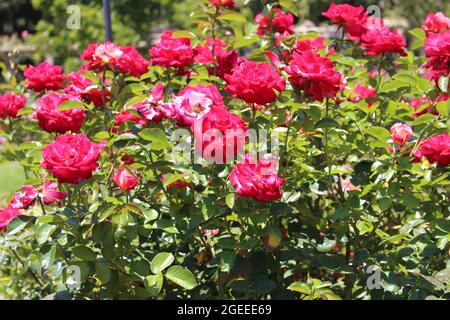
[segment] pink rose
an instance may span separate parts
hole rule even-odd
[[[384,24],[383,20],[377,19],[372,19],[373,23],[369,29],[362,35],[360,39],[361,43],[361,47],[365,49],[365,54],[369,56],[376,56],[385,53],[390,52],[394,52],[398,53],[402,56],[407,56],[405,51],[406,45],[404,35],[398,33],[395,29],[392,31],[387,27]]]
[[[139,180],[139,179],[132,174],[131,173],[128,169],[121,167],[113,177],[113,180],[120,189],[128,191],[134,189],[137,184]]]
[[[26,88],[39,92],[46,90],[57,90],[61,89],[66,78],[62,70],[62,67],[58,65],[55,66],[45,61],[36,66],[29,65],[24,71],[24,75],[27,80]]]
[[[21,215],[19,209],[14,208],[10,206],[5,207],[7,208],[1,209],[0,210],[0,231],[5,230],[10,222],[12,220],[16,217],[20,215]]]
[[[424,157],[426,157],[430,163],[437,163],[442,166],[446,166],[450,164],[450,135],[445,133],[444,134],[440,134],[427,139],[422,142],[416,151],[414,155],[415,159],[421,159]]]
[[[230,176],[230,180],[237,194],[243,197],[252,198],[260,202],[267,202],[280,199],[282,195],[281,187],[284,182],[283,178],[278,177],[275,167],[275,161],[268,155],[258,161],[254,158],[252,154],[248,153],[240,163],[236,164],[233,168]]]
[[[21,187],[22,191],[16,192],[10,204],[11,208],[22,209],[26,209],[33,205],[37,196],[38,196],[38,191],[34,186],[30,185],[25,185]]]
[[[66,134],[68,135],[58,136],[54,142],[46,146],[42,151],[43,159],[41,163],[41,167],[49,170],[52,175],[61,183],[65,183],[76,184],[83,180],[90,179],[93,173],[97,168],[100,149],[98,145],[92,142],[83,134]]]
[[[428,35],[432,33],[438,33],[444,31],[449,31],[450,29],[450,18],[446,16],[441,12],[437,12],[439,13],[428,13],[425,20],[424,25],[423,23],[422,28],[426,33]]]
[[[218,6],[229,7],[227,8],[232,8],[234,7],[234,3],[233,0],[208,0],[212,3]]]
[[[358,39],[365,33],[366,29],[366,24],[368,16],[363,6],[358,6],[358,7],[347,4],[339,4],[331,3],[331,4],[327,11],[322,13],[323,16],[329,18],[333,24],[335,24],[346,29],[348,33],[350,39],[354,40]]]
[[[400,146],[402,146],[411,138],[413,134],[413,130],[412,129],[409,125],[401,123],[395,123],[390,129],[391,136],[393,141]]]
[[[72,100],[79,101],[78,98],[67,94],[57,93],[49,93],[38,99],[39,105],[36,111],[36,117],[40,126],[46,131],[49,132],[65,133],[69,131],[74,132],[78,132],[81,128],[86,115],[83,108],[72,108],[64,110],[57,109],[62,105],[63,102]]]
[[[294,18],[292,14],[283,12],[280,8],[272,8],[267,17],[262,12],[257,14],[255,18],[255,22],[259,25],[257,32],[261,36],[267,33],[275,32],[284,33],[286,32],[290,34],[294,34],[293,28],[294,22]]]
[[[1,119],[5,119],[7,117],[11,117],[16,118],[19,111],[25,107],[26,102],[27,98],[23,95],[16,95],[12,92],[9,92],[5,95],[0,96],[0,117]]]

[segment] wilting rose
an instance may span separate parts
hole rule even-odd
[[[366,30],[366,24],[368,16],[363,6],[356,7],[348,4],[338,4],[332,3],[326,12],[323,12],[322,15],[328,18],[335,24],[345,28],[347,31],[350,39],[354,40],[358,39],[363,35]]]
[[[16,118],[19,111],[20,110],[24,108],[26,103],[26,97],[23,95],[17,95],[12,92],[9,92],[5,95],[0,96],[0,119],[3,119],[7,117],[11,117]]]
[[[255,22],[259,25],[257,32],[261,36],[267,33],[276,32],[282,33],[286,32],[290,34],[294,33],[293,28],[294,22],[294,18],[292,14],[283,12],[280,8],[272,8],[269,13],[267,17],[262,12],[257,14],[255,18]]]
[[[26,88],[39,92],[46,90],[57,90],[61,89],[66,78],[64,74],[61,66],[57,65],[55,66],[45,61],[36,66],[29,65],[24,71],[24,75],[27,80]]]
[[[66,86],[64,89],[67,93],[73,96],[77,96],[91,102],[96,106],[102,106],[111,98],[111,93],[106,87],[102,93],[102,88],[95,84],[89,79],[83,76],[84,71],[77,71],[69,74],[68,78],[71,84]]]
[[[66,134],[68,135],[58,136],[54,142],[46,146],[42,151],[43,159],[41,163],[41,167],[49,170],[52,175],[61,183],[65,183],[76,184],[83,180],[89,179],[98,166],[97,162],[99,157],[99,146],[95,143],[91,142],[84,134]]]
[[[248,60],[246,60],[235,67],[232,74],[224,76],[227,82],[225,90],[231,93],[235,96],[251,104],[257,104],[264,105],[275,101],[277,97],[276,91],[281,92],[285,89],[285,80],[272,65],[266,62],[258,63]]]
[[[275,161],[269,155],[256,161],[252,154],[248,153],[240,163],[236,164],[233,168],[230,176],[230,180],[237,194],[243,197],[252,198],[260,202],[266,202],[280,199],[282,195],[281,187],[284,182],[283,178],[278,177],[275,166]]]
[[[46,131],[52,133],[52,132],[65,133],[69,131],[74,132],[78,132],[81,128],[86,115],[82,108],[74,108],[63,110],[58,109],[62,104],[64,102],[73,100],[78,101],[78,98],[67,94],[57,93],[49,93],[38,99],[39,105],[36,111],[36,117],[40,126]]]
[[[149,50],[149,55],[152,57],[151,62],[152,65],[156,65],[168,68],[169,67],[177,68],[181,71],[188,66],[194,62],[194,51],[191,45],[191,38],[173,37],[173,32],[167,31],[161,35],[161,39],[159,43]]]
[[[402,146],[411,138],[413,134],[413,130],[412,129],[409,125],[402,123],[395,123],[390,129],[391,136],[393,141],[400,146]]]
[[[2,231],[6,229],[11,220],[20,215],[21,215],[19,209],[14,208],[10,206],[5,207],[7,208],[1,209],[0,210],[0,231]]]
[[[190,126],[194,120],[199,118],[210,110],[214,106],[226,109],[222,96],[216,86],[212,85],[200,85],[202,84],[194,86],[189,85],[179,92],[178,96],[175,97],[172,105],[176,113],[177,124],[181,126]]]
[[[294,52],[291,59],[289,66],[285,68],[286,72],[290,75],[289,80],[296,86],[305,91],[307,95],[321,101],[326,97],[331,98],[335,97],[337,93],[341,90],[342,79],[342,75],[334,69],[333,63],[330,59],[323,57],[312,51],[306,51],[301,54]]]
[[[233,8],[234,6],[234,1],[232,0],[208,0],[212,3],[218,6],[228,7],[229,8]]]
[[[441,12],[437,12],[439,13],[428,13],[425,20],[424,25],[423,23],[422,28],[426,33],[428,35],[432,33],[438,33],[444,31],[449,31],[450,29],[450,18],[446,16]]]
[[[423,157],[427,158],[430,163],[437,163],[442,166],[446,166],[450,164],[450,135],[445,133],[431,137],[425,140],[420,144],[414,155],[417,160],[422,159]]]
[[[132,108],[138,111],[146,120],[156,122],[156,123],[161,122],[163,118],[172,119],[175,117],[175,112],[170,104],[162,102],[164,95],[164,90],[165,88],[163,84],[159,84],[151,89],[152,95],[141,102],[133,105]]]
[[[135,187],[139,181],[139,179],[132,174],[128,169],[122,167],[118,169],[117,173],[113,176],[113,180],[120,189],[124,190],[129,191],[135,188]]]
[[[200,118],[195,120],[192,125],[192,130],[194,134],[194,146],[197,153],[207,160],[214,161],[217,163],[228,163],[234,159],[244,148],[247,135],[247,127],[244,121],[238,116],[223,108],[217,107],[213,107],[211,110]]]
[[[54,181],[46,180],[45,180],[41,190],[39,194],[44,204],[49,205],[54,202],[59,205],[62,204],[60,200],[65,198],[68,194],[65,192],[58,191],[58,183]]]
[[[365,54],[369,56],[376,56],[384,53],[393,52],[399,53],[402,56],[406,56],[405,48],[406,46],[404,35],[398,33],[395,29],[392,31],[387,27],[384,24],[383,20],[379,19],[372,19],[373,23],[371,24],[369,29],[362,35],[360,39],[361,43],[361,47],[365,49]]]
[[[38,196],[38,191],[34,186],[30,185],[25,185],[21,187],[22,191],[20,191],[14,194],[13,198],[11,201],[10,206],[17,209],[26,209],[33,205],[37,196]]]

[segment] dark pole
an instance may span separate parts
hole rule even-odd
[[[104,21],[105,29],[105,40],[108,41],[113,41],[112,35],[111,18],[111,13],[110,0],[103,0]]]

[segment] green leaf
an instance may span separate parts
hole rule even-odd
[[[197,281],[195,277],[190,270],[187,269],[181,266],[173,266],[168,269],[168,270],[165,276],[169,280],[182,287],[188,290],[192,290],[194,288],[198,285]]]
[[[8,225],[6,232],[6,234],[10,236],[15,234],[17,233],[27,226],[28,222],[30,221],[29,217],[23,217],[19,216],[19,217],[14,218]]]
[[[299,11],[297,5],[296,7],[296,2],[293,0],[281,0],[280,3],[281,6],[290,12],[295,16],[298,17],[299,15]]]
[[[445,93],[448,92],[449,78],[450,77],[446,77],[442,76],[438,81],[438,85],[440,90]]]
[[[360,235],[362,235],[366,233],[370,233],[373,229],[373,224],[367,221],[359,220],[356,222],[356,226],[359,231]]]
[[[84,107],[83,103],[79,101],[71,100],[66,100],[68,101],[64,101],[58,108],[58,110],[67,110],[76,108],[80,108],[83,109]]]
[[[258,37],[254,36],[250,37],[245,37],[240,39],[234,44],[234,48],[236,49],[248,46],[258,41],[259,41]]]
[[[317,122],[315,126],[317,128],[325,128],[338,127],[339,125],[339,123],[335,120],[331,118],[326,117]]]
[[[108,283],[111,277],[111,270],[106,262],[98,262],[96,264],[95,262],[96,274],[96,275],[100,281],[104,284]]]
[[[391,198],[382,198],[380,199],[378,204],[381,210],[386,210],[392,205],[393,199]]]
[[[230,209],[234,209],[233,208],[235,204],[235,194],[233,193],[226,195],[225,201],[227,205]]]
[[[426,35],[423,29],[421,28],[415,28],[409,31],[409,33],[415,37],[419,39],[425,39],[426,37]]]
[[[151,149],[154,150],[161,150],[166,149],[170,147],[170,143],[169,143],[165,134],[161,129],[155,128],[146,128],[138,133],[139,137],[146,141],[152,142],[151,143]]]
[[[246,21],[246,17],[243,15],[237,12],[229,12],[222,14],[216,19],[228,21],[233,21],[241,23],[245,23]]]
[[[366,131],[366,133],[374,137],[380,141],[385,142],[391,138],[390,132],[386,129],[382,127],[375,126],[368,128]]]
[[[185,175],[181,173],[182,174],[177,174],[169,173],[164,177],[164,181],[163,185],[165,189],[166,188],[177,181],[182,180],[180,181],[185,181]]]
[[[72,248],[72,252],[75,256],[84,261],[88,261],[91,262],[96,260],[97,256],[97,254],[91,249],[85,246],[79,246]]]
[[[35,226],[34,228],[36,240],[38,244],[42,244],[46,242],[57,228],[57,226],[49,224],[40,224]]]
[[[413,124],[416,126],[417,125],[423,124],[435,120],[436,116],[432,114],[427,113],[422,115],[421,115],[415,119]]]
[[[436,108],[440,115],[446,117],[449,115],[450,111],[450,100],[446,100],[448,101],[443,101],[439,102],[436,104]]]
[[[409,194],[406,194],[402,196],[402,200],[405,205],[409,208],[411,209],[415,209],[419,207],[420,203],[413,195]]]
[[[150,266],[152,273],[157,274],[159,273],[168,267],[172,264],[174,260],[174,256],[170,253],[166,252],[161,252],[156,255],[152,260],[150,264]]]
[[[157,297],[159,294],[161,290],[163,283],[163,275],[164,274],[160,273],[156,275],[150,275],[146,277],[144,281],[144,285],[146,289],[152,297]]]
[[[185,30],[178,30],[174,32],[173,31],[172,37],[175,38],[188,38],[195,39],[196,37],[196,35],[192,32]]]
[[[293,283],[286,289],[308,295],[311,294],[311,290],[310,286],[306,283],[302,282],[295,282]]]

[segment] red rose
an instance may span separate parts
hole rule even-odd
[[[233,73],[229,75],[225,75],[225,79],[228,83],[225,90],[248,103],[252,104],[256,103],[262,105],[270,103],[276,100],[278,94],[274,91],[282,92],[285,87],[285,80],[272,65],[266,62],[258,63],[248,60],[246,60],[238,65],[233,69]]]
[[[5,95],[0,96],[0,118],[3,119],[7,117],[11,117],[16,118],[19,111],[19,110],[24,108],[26,103],[26,97],[22,95],[16,95],[12,92],[9,92]]]
[[[134,176],[130,171],[125,168],[121,167],[113,177],[113,180],[120,189],[128,191],[134,189],[137,184],[139,180],[139,179]]]
[[[219,78],[224,79],[226,75],[232,74],[233,70],[234,69],[236,65],[238,65],[240,59],[237,51],[235,50],[228,50],[230,51],[225,51],[220,54],[221,55],[216,56],[216,64],[214,72]]]
[[[219,107],[213,107],[210,111],[200,118],[195,120],[192,125],[192,130],[194,134],[194,146],[197,153],[201,155],[204,159],[214,161],[217,163],[228,163],[234,159],[244,148],[247,135],[247,127],[244,121],[238,116],[229,112],[227,109]]]
[[[22,191],[17,192],[14,196],[10,204],[11,207],[19,209],[26,209],[35,203],[36,198],[39,196],[42,200],[44,204],[48,205],[54,202],[60,205],[60,200],[66,197],[67,194],[64,192],[57,191],[58,185],[55,181],[45,180],[42,188],[37,187],[32,185],[25,185],[21,187]]]
[[[444,31],[449,31],[450,29],[450,18],[445,16],[442,12],[437,12],[439,13],[428,13],[426,17],[425,22],[422,26],[422,28],[426,33],[428,35],[432,33],[438,33]]]
[[[132,108],[138,111],[146,120],[156,122],[156,123],[161,122],[163,118],[173,119],[175,115],[172,106],[162,101],[164,94],[164,90],[165,88],[163,84],[159,84],[151,89],[152,95],[141,102],[133,105]]]
[[[365,49],[365,54],[369,56],[374,56],[388,52],[396,52],[403,56],[407,55],[404,49],[406,46],[404,35],[398,33],[395,29],[392,31],[387,27],[384,24],[383,20],[374,18],[370,20],[374,23],[372,23],[370,28],[362,35],[360,39],[361,43],[361,47]]]
[[[58,65],[55,66],[45,61],[41,63],[37,66],[33,66],[29,65],[24,71],[24,75],[27,80],[26,88],[39,92],[46,90],[57,90],[61,89],[66,78],[67,77],[63,74],[62,67]]]
[[[321,101],[326,97],[331,98],[335,97],[338,92],[341,91],[342,75],[334,69],[333,63],[330,59],[323,57],[312,51],[306,51],[301,54],[294,52],[289,66],[285,68],[286,72],[290,75],[289,81],[296,86],[305,91],[307,95]]]
[[[278,177],[275,168],[275,161],[268,155],[257,162],[254,158],[252,154],[248,153],[241,162],[234,166],[230,175],[230,180],[237,194],[243,197],[252,198],[260,202],[266,202],[280,199],[282,195],[281,187],[284,182],[283,178]]]
[[[92,142],[83,134],[66,134],[68,135],[58,136],[54,142],[46,146],[42,151],[43,159],[41,163],[41,167],[49,170],[52,175],[61,183],[65,183],[76,184],[83,180],[91,178],[93,173],[98,167],[97,161],[99,157],[100,150],[98,145]]]
[[[226,108],[224,104],[222,96],[216,86],[212,85],[200,85],[193,86],[189,85],[179,92],[178,96],[174,98],[173,107],[176,113],[177,124],[181,126],[190,126],[194,120],[199,118],[210,110],[212,106],[218,106],[216,107]]]
[[[261,36],[267,33],[275,32],[284,33],[286,32],[290,34],[294,34],[293,28],[294,22],[294,18],[292,14],[283,12],[280,8],[273,8],[266,17],[262,12],[257,14],[255,18],[255,22],[259,25],[257,32]]]
[[[294,43],[293,50],[300,52],[300,53],[306,51],[313,51],[322,49],[326,48],[325,44],[322,37],[318,37],[313,39],[308,39],[297,41]]]
[[[413,134],[413,130],[412,129],[409,125],[402,123],[395,123],[390,129],[391,136],[393,141],[400,146],[402,146],[411,138]]]
[[[442,166],[446,166],[450,164],[450,135],[445,133],[446,134],[440,134],[427,139],[420,144],[414,155],[415,159],[421,159],[424,157],[426,157],[430,163],[437,163]]]
[[[124,110],[115,116],[115,119],[114,126],[117,127],[125,123],[130,123],[128,122],[136,123],[141,125],[145,125],[146,123],[146,119],[139,116],[131,112]]]
[[[321,13],[323,16],[329,18],[333,23],[345,28],[347,31],[350,39],[355,40],[362,36],[366,30],[366,25],[368,16],[363,6],[356,7],[348,4],[338,4],[332,3],[326,12]]]
[[[12,220],[16,217],[20,215],[21,215],[20,211],[17,209],[10,206],[5,207],[7,208],[1,209],[0,210],[0,231],[5,230],[10,222]]]
[[[49,205],[53,202],[54,202],[59,205],[60,205],[61,201],[60,200],[65,198],[67,195],[67,193],[58,191],[58,183],[53,181],[47,180],[45,180],[42,189],[40,193],[40,196],[45,205]]]
[[[167,31],[161,35],[161,39],[159,43],[149,50],[149,55],[152,57],[151,62],[152,65],[156,65],[168,68],[169,67],[173,67],[178,69],[181,71],[188,66],[194,62],[194,51],[191,45],[191,38],[176,37],[172,37],[173,33],[169,31]]]
[[[121,48],[123,54],[117,62],[117,66],[120,71],[125,74],[130,74],[134,76],[139,78],[144,74],[148,72],[148,66],[150,65],[150,61],[147,60],[143,57],[139,53],[133,46],[126,46]]]
[[[98,85],[94,85],[94,84],[90,79],[83,77],[83,71],[77,71],[69,74],[68,77],[71,83],[71,84],[65,87],[64,89],[68,94],[79,97],[85,99],[89,102],[93,102],[95,106],[102,106],[109,100],[111,96],[111,92],[105,88],[104,93],[102,93],[102,89]],[[103,94],[104,94],[105,101],[103,101]]]
[[[227,8],[232,8],[234,7],[234,3],[233,0],[208,0],[212,3],[218,6],[229,7]]]
[[[93,70],[103,70],[104,66],[109,66],[107,67],[113,68],[117,66],[119,60],[122,56],[124,54],[121,47],[111,42],[108,41],[103,43],[97,43],[89,44],[87,47],[82,53],[80,57],[83,60],[88,61],[87,65],[83,66],[84,69]]]
[[[38,99],[39,105],[36,111],[36,117],[40,126],[46,131],[49,132],[65,133],[69,131],[74,132],[78,132],[81,128],[86,115],[83,108],[74,108],[63,110],[58,109],[64,101],[78,100],[78,98],[67,94],[57,93],[49,93]]]
[[[214,41],[212,38],[206,38],[206,45],[197,45],[194,49],[195,57],[195,61],[204,64],[209,64],[214,62],[212,51],[214,46],[214,56],[219,56],[226,52],[225,48],[226,46],[224,42],[220,38],[216,38]]]
[[[363,85],[357,84],[353,90],[352,92],[352,96],[348,100],[352,102],[357,102],[363,99],[372,98],[376,98],[377,94],[376,90],[369,87]],[[370,107],[373,103],[374,102],[370,101],[369,100],[368,104]]]
[[[37,196],[38,196],[38,191],[34,186],[30,185],[25,185],[21,187],[22,191],[16,192],[10,204],[11,208],[22,209],[26,209],[33,205]]]
[[[441,77],[449,74],[450,56],[450,32],[443,32],[435,34],[431,34],[426,38],[424,46],[425,56],[429,58],[428,62],[423,65],[424,68],[429,68],[429,78],[438,81]]]

